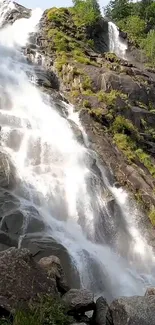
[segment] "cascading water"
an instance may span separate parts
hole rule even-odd
[[[127,44],[126,40],[121,39],[119,35],[119,31],[117,26],[113,23],[112,22],[108,22],[109,38],[109,52],[115,53],[117,56],[123,59],[126,59],[126,56]]]
[[[150,247],[143,240],[143,250],[138,249],[140,235],[133,220],[129,222],[126,218],[130,218],[129,213],[125,208],[129,202],[120,202],[120,190],[110,186],[103,169],[98,166],[93,167],[97,158],[94,153],[86,147],[88,142],[85,134],[85,146],[78,143],[70,125],[69,119],[73,119],[77,126],[82,130],[79,120],[72,110],[72,106],[68,107],[69,116],[68,121],[57,112],[54,101],[51,106],[49,97],[41,92],[28,78],[27,71],[31,70],[31,74],[35,76],[32,65],[28,65],[21,52],[21,48],[27,41],[30,32],[34,32],[36,25],[40,18],[41,14],[38,10],[32,12],[30,19],[20,19],[11,26],[6,27],[0,31],[0,94],[3,99],[0,104],[1,138],[2,149],[8,156],[15,167],[16,173],[16,186],[13,191],[14,195],[20,200],[20,205],[25,217],[25,226],[19,244],[21,245],[28,221],[27,211],[30,206],[39,211],[38,217],[44,222],[44,230],[41,235],[44,238],[53,238],[63,245],[68,251],[73,263],[79,272],[81,284],[85,287],[92,289],[96,295],[103,293],[109,299],[122,295],[143,294],[147,285],[155,284],[155,279],[152,275],[154,270],[154,257]],[[108,205],[107,193],[111,193],[118,210],[114,217]],[[130,247],[134,250],[132,254]]]

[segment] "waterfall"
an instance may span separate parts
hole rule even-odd
[[[123,59],[127,58],[126,57],[127,44],[126,40],[121,39],[119,35],[119,31],[117,26],[113,23],[112,22],[108,22],[109,38],[109,52],[115,53],[117,56]]]
[[[123,295],[129,296],[144,293],[146,286],[155,284],[155,271],[154,256],[151,249],[143,238],[143,246],[141,250],[141,236],[135,224],[136,217],[130,216],[130,212],[135,216],[135,210],[131,209],[132,204],[128,201],[124,191],[111,186],[105,175],[104,170],[97,162],[96,154],[89,149],[87,136],[84,134],[85,145],[78,142],[70,124],[70,119],[74,120],[78,128],[83,132],[78,116],[73,111],[73,107],[69,105],[64,106],[68,111],[68,118],[62,116],[57,110],[55,103],[35,85],[35,71],[33,65],[29,66],[22,53],[22,47],[28,42],[29,34],[35,31],[41,15],[40,10],[33,10],[30,19],[19,19],[11,26],[7,26],[0,30],[0,96],[1,100],[0,105],[1,137],[1,150],[8,156],[15,168],[16,180],[15,186],[11,193],[20,201],[20,207],[25,217],[25,222],[22,236],[18,239],[21,246],[27,227],[27,211],[31,206],[31,219],[35,208],[38,212],[37,217],[45,224],[41,236],[49,241],[53,238],[66,248],[79,273],[81,285],[94,291],[96,295],[103,294],[109,299]],[[109,196],[116,207],[115,216],[111,211],[109,204]],[[116,28],[111,28],[113,41],[116,41]],[[28,73],[30,69],[33,76],[33,83]],[[92,169],[95,163],[97,168]]]

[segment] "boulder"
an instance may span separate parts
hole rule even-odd
[[[10,310],[17,304],[23,301],[27,302],[31,299],[35,299],[38,294],[46,294],[48,293],[53,295],[57,294],[56,284],[54,279],[48,279],[46,273],[34,260],[31,253],[26,249],[21,249],[11,248],[3,252],[0,252],[0,297],[3,297],[4,304],[3,306],[4,308],[9,306]]]
[[[79,314],[77,313],[83,314],[88,311],[91,311],[95,309],[94,297],[93,293],[85,289],[71,289],[62,297],[63,301],[67,307],[69,311],[70,314]]]
[[[34,234],[28,234],[23,237],[21,244],[21,247],[26,248],[30,250],[34,258],[37,262],[40,261],[41,258],[46,257],[53,255],[58,257],[61,261],[62,267],[66,276],[67,283],[71,286],[69,287],[79,288],[80,286],[80,281],[79,274],[72,261],[69,255],[69,254],[63,245],[57,242],[54,238],[50,237],[43,238],[43,236],[38,236]]]
[[[23,209],[14,210],[12,213],[8,213],[3,219],[1,225],[1,230],[12,235],[16,235],[18,237],[24,233],[34,233],[41,232],[44,230],[45,226],[40,216],[38,211],[34,207],[30,206],[26,206],[28,207],[23,207]]]
[[[56,280],[58,291],[62,293],[62,294],[67,292],[69,290],[63,269],[61,265],[60,259],[58,257],[54,256],[50,256],[48,257],[44,257],[39,261],[39,265],[45,270],[47,271],[48,275],[50,278],[54,278]]]
[[[110,307],[110,311],[112,318],[112,324],[115,325],[154,325],[155,323],[155,296],[147,296],[143,297],[135,296],[133,297],[128,297],[120,298],[112,302],[111,306]]]
[[[96,325],[113,325],[112,320],[110,313],[109,306],[107,302],[103,297],[99,297],[96,302],[96,306],[95,311],[93,317],[93,323]]]

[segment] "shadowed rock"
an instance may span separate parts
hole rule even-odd
[[[23,301],[27,302],[31,299],[35,299],[38,294],[51,294],[55,295],[57,293],[56,284],[54,279],[48,279],[45,271],[41,268],[39,264],[35,262],[33,258],[31,253],[25,249],[21,249],[12,248],[0,253],[0,296],[4,297],[4,303],[3,307],[5,308],[5,306],[11,310],[18,303]]]

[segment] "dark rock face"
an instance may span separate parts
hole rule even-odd
[[[97,299],[96,304],[95,311],[93,316],[93,320],[96,325],[113,325],[112,320],[112,316],[111,318],[109,307],[106,300],[102,297],[101,297]]]
[[[147,297],[139,297],[121,298],[113,302],[110,307],[110,311],[112,316],[113,323],[111,324],[116,325],[127,325],[131,324],[138,325],[151,325],[155,324],[155,315],[154,311],[155,305],[155,296],[149,296]]]
[[[69,310],[70,313],[84,313],[88,311],[94,310],[95,306],[94,302],[94,298],[93,294],[89,291],[85,289],[78,289],[80,290],[75,289],[71,289],[62,297],[63,301]]]
[[[28,250],[24,249],[20,250],[13,248],[12,248],[0,253],[0,296],[4,298],[4,302],[3,306],[11,309],[20,302],[25,301],[25,302],[35,298],[37,294],[45,294],[50,293],[54,295],[57,293],[56,285],[54,280],[47,279],[46,273],[42,269],[33,259],[31,254]]]
[[[124,93],[127,94],[130,100],[133,101],[140,99],[140,101],[147,105],[149,104],[149,100],[147,92],[145,87],[141,84],[141,85],[137,82],[133,80],[130,76],[126,75],[119,75],[113,72],[106,72],[108,73],[104,73],[102,77],[101,88],[105,91],[109,91],[113,89],[115,90],[119,90]]]

